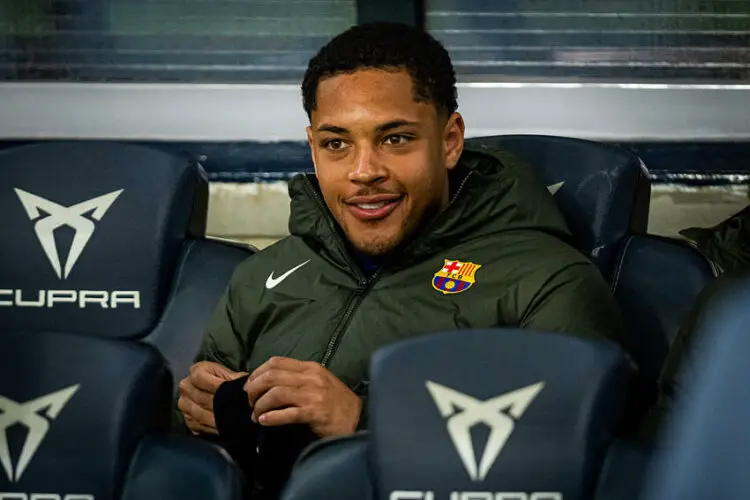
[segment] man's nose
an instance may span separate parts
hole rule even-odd
[[[376,152],[370,147],[359,148],[353,165],[349,177],[352,182],[363,184],[373,184],[382,182],[387,176],[387,171],[382,164]]]

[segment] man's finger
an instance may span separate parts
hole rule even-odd
[[[274,387],[284,386],[291,387],[301,387],[310,381],[310,375],[306,373],[273,368],[267,370],[256,377],[248,379],[244,386],[244,390],[248,396],[248,400],[251,406],[255,406],[257,402],[265,392]]]
[[[220,385],[225,381],[230,380],[229,374],[207,368],[193,370],[190,375],[190,381],[193,386],[205,392],[208,392],[214,394]]]
[[[278,426],[294,424],[307,424],[311,423],[307,417],[307,412],[302,408],[294,406],[292,407],[270,411],[263,414],[259,417],[259,423],[264,426]]]
[[[200,423],[189,415],[185,415],[184,419],[185,423],[190,430],[194,433],[211,433],[208,427]]]
[[[195,403],[202,408],[213,412],[213,404],[214,396],[213,394],[199,389],[194,386],[187,380],[182,380],[179,387],[180,391],[180,395]]]
[[[248,381],[258,377],[270,369],[276,368],[296,372],[301,372],[308,368],[311,362],[304,362],[292,358],[277,356],[269,358],[269,359],[250,374]]]
[[[192,365],[189,370],[188,376],[192,375],[197,371],[207,371],[217,376],[222,377],[226,373],[231,373],[231,370],[220,364],[215,362],[207,361],[201,361]]]
[[[198,404],[185,397],[180,397],[178,401],[178,409],[187,417],[189,416],[201,424],[210,428],[216,428],[215,418],[213,412],[200,407]]]
[[[217,435],[218,433],[217,429],[206,426],[196,420],[189,415],[185,415],[185,422],[188,428],[195,433],[206,434],[210,434]]]
[[[248,374],[245,372],[236,372],[216,363],[212,363],[206,366],[206,371],[211,374],[225,381],[230,381],[240,377]]]
[[[253,415],[256,421],[263,414],[267,412],[293,406],[303,407],[307,405],[311,398],[306,390],[298,387],[277,386],[271,388],[261,396],[253,406]]]

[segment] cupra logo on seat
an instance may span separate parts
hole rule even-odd
[[[16,188],[15,191],[24,207],[30,219],[36,222],[34,227],[36,234],[43,249],[59,278],[64,279],[68,277],[96,228],[94,223],[83,215],[93,210],[91,217],[99,222],[123,190],[116,191],[67,207],[55,203],[41,197]],[[58,227],[67,226],[75,230],[75,235],[66,261],[63,268],[53,233]],[[42,211],[48,216],[40,218]]]
[[[81,385],[77,384],[24,403],[18,403],[0,395],[0,462],[10,482],[18,482],[31,461],[49,429],[51,421],[55,419]],[[8,428],[16,424],[21,424],[28,428],[28,434],[17,463],[14,468],[11,458],[6,432]]]
[[[514,429],[515,420],[519,419],[544,386],[545,382],[540,382],[482,401],[452,389],[431,381],[426,381],[426,385],[442,417],[447,419],[446,425],[453,444],[463,463],[468,474],[473,481],[483,481],[503,448]],[[486,424],[491,430],[480,461],[475,455],[470,432],[471,428],[480,423]]]

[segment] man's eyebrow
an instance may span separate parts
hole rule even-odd
[[[419,123],[406,120],[396,120],[377,126],[376,129],[378,133],[388,132],[387,131],[405,126],[413,126]]]
[[[381,133],[401,127],[417,125],[419,123],[406,120],[395,120],[376,126],[376,133]],[[347,129],[339,126],[328,124],[323,124],[317,128],[317,132],[327,132],[344,135],[350,133]]]
[[[348,134],[349,132],[348,130],[342,127],[337,126],[328,124],[323,124],[317,128],[318,132],[329,132],[337,134]]]

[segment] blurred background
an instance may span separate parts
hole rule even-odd
[[[208,232],[214,236],[251,242],[262,247],[286,234],[288,209],[286,179],[310,166],[299,86],[309,58],[334,35],[355,24],[375,20],[393,20],[423,27],[444,43],[452,56],[459,78],[459,111],[465,115],[468,136],[516,133],[541,133],[601,140],[629,146],[642,156],[654,180],[649,232],[672,236],[688,226],[711,226],[747,206],[750,165],[750,0],[18,0],[0,0],[0,147],[34,139],[107,139],[153,143],[200,157],[212,181]]]

